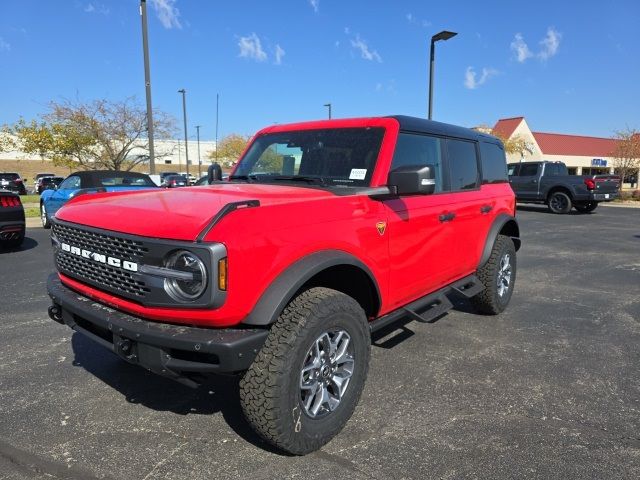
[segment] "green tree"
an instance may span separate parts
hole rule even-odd
[[[114,101],[102,99],[87,102],[67,100],[49,103],[49,112],[45,114],[40,122],[34,120],[28,123],[22,120],[12,127],[12,132],[15,136],[20,150],[52,159],[55,164],[75,168],[121,170],[130,170],[135,166],[148,160],[149,143],[147,136],[146,110],[131,97],[121,101]],[[175,119],[164,112],[156,111],[154,115],[154,130],[159,138],[171,136],[175,131]]]

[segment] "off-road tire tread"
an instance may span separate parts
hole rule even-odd
[[[259,435],[268,442],[289,453],[302,454],[315,450],[327,442],[341,430],[344,425],[340,425],[333,431],[327,432],[322,441],[303,444],[300,438],[292,439],[290,430],[286,428],[285,420],[279,412],[278,406],[283,400],[277,395],[283,390],[276,387],[282,378],[289,373],[287,369],[287,360],[297,340],[307,336],[307,332],[310,328],[309,320],[314,314],[351,311],[362,315],[364,331],[369,335],[365,313],[356,301],[343,293],[328,288],[316,287],[303,292],[288,304],[271,328],[265,343],[251,366],[246,372],[240,382],[240,395],[242,410],[247,420]],[[370,341],[366,341],[366,348],[370,351]],[[355,408],[355,403],[347,417],[349,418]],[[364,373],[365,380],[368,361]]]
[[[498,235],[494,243],[489,259],[482,267],[477,270],[476,275],[481,282],[485,287],[483,291],[471,299],[472,304],[479,312],[490,315],[496,315],[500,313],[504,310],[504,306],[499,305],[495,300],[497,293],[497,287],[495,279],[495,273],[499,267],[501,257],[504,249],[510,247],[513,260],[514,273],[511,288],[513,288],[515,281],[515,269],[516,265],[515,248],[512,240],[508,236]]]

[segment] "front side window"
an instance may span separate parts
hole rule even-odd
[[[61,183],[59,189],[67,189],[71,190],[80,189],[81,187],[81,181],[80,177],[76,176],[70,176]]]
[[[442,150],[443,140],[439,138],[425,135],[405,133],[401,132],[398,137],[391,166],[391,170],[405,166],[422,166],[431,165],[434,169],[434,175],[436,183],[435,189],[435,193],[442,192],[443,188],[442,161]]]
[[[517,176],[518,172],[518,168],[519,164],[509,164],[508,167],[508,175],[511,176]]]
[[[528,164],[524,163],[520,165],[519,176],[536,176],[538,173],[538,164]]]
[[[459,140],[447,139],[447,145],[450,180],[450,186],[452,191],[466,190],[478,188],[478,169],[476,148],[474,142]]]
[[[250,182],[271,183],[294,182],[303,184],[316,184],[328,186],[368,186],[375,167],[384,134],[384,128],[337,128],[265,134],[255,139],[242,159],[230,180],[245,180]]]

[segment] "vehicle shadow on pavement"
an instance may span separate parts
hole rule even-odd
[[[167,411],[180,415],[211,415],[220,413],[231,429],[246,441],[264,450],[281,455],[286,455],[261,439],[251,428],[245,419],[240,406],[239,391],[239,376],[208,376],[199,388],[193,389],[171,380],[157,375],[124,361],[111,352],[79,333],[74,333],[71,340],[74,356],[73,365],[82,368],[123,395],[127,402],[139,404],[156,411]]]
[[[550,211],[546,205],[517,205],[517,211],[524,211],[542,213],[552,215],[559,215]],[[597,214],[597,212],[582,213],[575,210],[571,210],[570,212],[563,215],[570,215],[574,216],[579,215],[586,215]]]
[[[30,250],[38,246],[39,243],[34,239],[29,237],[25,237],[23,242],[20,246],[6,249],[0,248],[0,255],[3,254],[18,252]]]
[[[371,334],[372,346],[387,349],[391,349],[410,338],[416,333],[407,326],[415,321],[407,317],[385,327]],[[452,292],[448,297],[453,305],[452,310],[470,314],[476,314],[476,311],[469,301],[463,296]],[[446,312],[432,320],[426,323],[432,324],[448,316],[448,312]]]

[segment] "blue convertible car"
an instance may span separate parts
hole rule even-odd
[[[76,195],[109,192],[116,192],[158,188],[148,175],[135,172],[111,171],[104,171],[96,170],[78,172],[71,174],[54,190],[45,190],[42,194],[40,200],[40,211],[43,228],[50,228],[50,218],[68,201]]]

